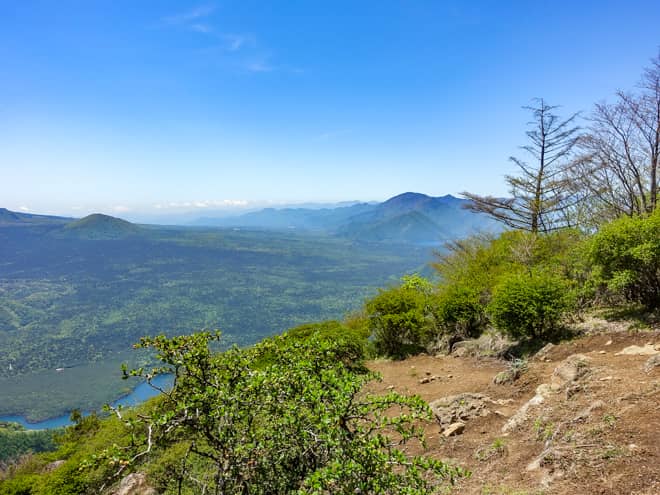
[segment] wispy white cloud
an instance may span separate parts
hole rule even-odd
[[[214,31],[213,27],[207,24],[201,23],[190,24],[190,29],[196,32],[205,34],[209,34],[214,32]]]
[[[248,44],[255,44],[255,40],[253,36],[249,35],[241,34],[224,34],[220,36],[225,42],[225,48],[229,51],[233,52],[237,51],[243,47]]]
[[[24,206],[20,206],[17,208],[21,211],[25,212],[29,212],[30,210],[30,208],[26,206],[22,205]]]
[[[248,72],[259,73],[272,72],[275,68],[271,65],[263,61],[249,61],[245,63],[244,67]]]
[[[122,213],[128,212],[132,210],[130,207],[123,205],[114,205],[116,206],[112,206],[111,209],[113,212]]]
[[[205,4],[177,14],[160,17],[159,27],[168,27],[198,33],[206,36],[211,40],[215,40],[213,44],[200,50],[205,53],[219,55],[227,59],[229,66],[237,67],[242,71],[257,74],[277,71],[298,74],[302,73],[303,69],[270,63],[268,54],[263,47],[258,46],[256,37],[252,34],[227,32],[213,23],[212,16],[217,8],[212,4]]]
[[[200,19],[210,16],[215,10],[215,5],[208,4],[206,5],[200,5],[187,11],[172,15],[161,17],[161,23],[168,25],[182,25],[194,23]]]
[[[154,208],[159,210],[166,209],[195,209],[218,208],[239,208],[246,207],[250,204],[248,200],[225,199],[220,200],[199,200],[178,202],[158,203],[153,205]]]

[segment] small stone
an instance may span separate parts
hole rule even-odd
[[[390,385],[385,389],[389,390],[393,390],[395,388],[394,385]]]
[[[47,473],[49,473],[55,470],[64,464],[65,464],[65,460],[57,460],[52,462],[51,462],[45,466],[42,470],[42,472]]]
[[[600,353],[598,354],[606,354],[606,351],[602,350],[598,352]]]
[[[644,366],[644,370],[646,373],[650,373],[654,368],[659,367],[660,367],[660,354],[656,354],[656,355],[650,357],[646,362]]]
[[[432,374],[431,372],[427,370],[426,372],[425,370],[425,374],[428,376],[431,376]]]
[[[656,350],[654,346],[648,343],[642,347],[634,345],[626,347],[621,351],[615,354],[616,356],[623,355],[647,355],[651,356],[660,353],[660,351]]]
[[[452,374],[448,374],[447,377],[448,378],[450,379],[454,377],[453,376]]]
[[[457,422],[450,424],[443,432],[444,437],[449,437],[462,434],[465,428],[465,423],[461,422]]]
[[[573,420],[574,422],[586,420],[591,415],[593,411],[597,410],[601,410],[605,407],[605,403],[601,400],[596,400],[586,408],[579,412]]]
[[[554,344],[550,343],[548,343],[548,344],[538,351],[535,355],[535,359],[542,360],[548,360],[548,355],[550,352],[555,346]]]
[[[419,384],[426,384],[431,382],[432,381],[430,377],[427,376],[419,380]]]
[[[608,346],[610,345],[614,342],[611,340],[609,340],[603,345]]]
[[[601,377],[600,381],[609,381],[613,379],[613,377],[611,376],[607,376],[602,378]]]

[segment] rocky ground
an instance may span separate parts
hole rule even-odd
[[[457,485],[454,493],[488,495],[577,494],[660,495],[660,328],[637,330],[628,324],[591,320],[588,324],[589,331],[582,337],[543,349],[529,361],[511,363],[460,347],[456,356],[419,356],[402,361],[375,361],[369,366],[383,375],[383,381],[372,386],[373,391],[395,390],[419,395],[430,403],[437,420],[427,428],[428,455],[448,460],[472,471],[472,476]]]

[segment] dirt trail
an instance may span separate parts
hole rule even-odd
[[[427,428],[428,455],[449,460],[471,470],[473,475],[456,486],[455,493],[484,495],[581,494],[624,495],[660,495],[660,366],[644,370],[650,355],[616,355],[633,344],[649,351],[654,345],[660,351],[660,330],[639,333],[617,332],[588,336],[552,347],[542,359],[529,359],[527,371],[513,384],[497,385],[493,383],[494,376],[507,368],[506,363],[492,358],[419,356],[398,362],[378,361],[370,363],[370,368],[382,374],[384,381],[372,385],[372,390],[385,392],[392,389],[405,394],[413,393],[430,402],[443,397],[467,392],[487,395],[481,411],[487,415],[460,420],[465,426],[461,434],[444,436],[447,425],[437,422]],[[526,415],[518,412],[525,406]]]

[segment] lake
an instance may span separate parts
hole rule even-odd
[[[67,426],[72,424],[69,418],[70,414],[63,415],[38,422],[28,422],[23,416],[12,415],[0,416],[0,422],[11,422],[18,423],[30,430],[47,429],[52,429]],[[144,381],[131,392],[110,404],[115,407],[119,405],[126,407],[138,405],[146,400],[159,394],[159,391],[153,388]],[[153,384],[158,387],[164,389],[171,387],[173,380],[172,375],[159,375],[152,380]],[[89,411],[84,411],[85,415],[89,414]]]

